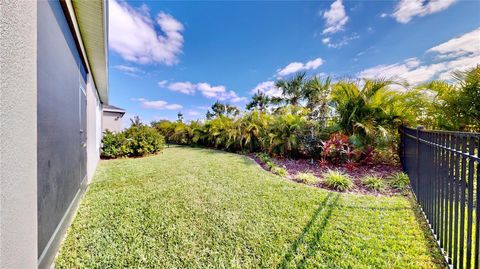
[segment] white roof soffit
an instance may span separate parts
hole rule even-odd
[[[90,0],[86,1],[76,0],[65,0],[69,11],[75,13],[76,26],[76,30],[80,32],[81,39],[79,43],[83,45],[84,54],[87,58],[88,65],[102,103],[108,104],[108,24],[107,12],[108,8],[108,1],[104,0]]]

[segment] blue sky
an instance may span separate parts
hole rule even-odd
[[[335,78],[388,77],[405,80],[413,85],[433,79],[447,79],[452,70],[464,68],[480,63],[480,2],[447,0],[437,1],[365,1],[279,2],[154,2],[144,1],[127,2],[110,0],[109,21],[109,78],[110,104],[127,109],[126,119],[138,114],[144,122],[166,118],[175,120],[180,110],[187,120],[204,117],[206,111],[217,99],[243,108],[253,92],[259,90],[271,95],[280,95],[272,83],[279,78],[287,78],[298,71],[306,71],[309,75],[330,76]]]

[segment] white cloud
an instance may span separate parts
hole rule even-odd
[[[346,14],[344,5],[343,5],[341,0],[336,0],[335,2],[331,4],[330,9],[326,11],[323,13],[323,17],[326,21],[325,24],[325,29],[323,30],[323,34],[324,34],[331,33],[329,34],[335,33],[344,29],[344,27],[347,22],[349,18]]]
[[[467,33],[431,48],[427,52],[427,56],[433,56],[433,60],[429,63],[425,63],[416,58],[410,58],[398,63],[387,65],[379,65],[364,70],[358,73],[358,77],[367,78],[394,78],[406,81],[412,85],[416,85],[434,79],[449,79],[453,70],[464,70],[476,66],[480,61],[480,28],[471,32]]]
[[[164,87],[167,85],[168,81],[166,80],[162,80],[157,83],[159,87],[163,88]]]
[[[386,13],[381,13],[380,16],[382,18],[384,18],[388,16],[388,14]]]
[[[278,89],[275,85],[275,82],[273,81],[266,81],[260,83],[254,88],[249,92],[252,94],[256,94],[254,93],[260,92],[272,97],[281,97],[282,95],[282,90]]]
[[[161,100],[150,100],[143,98],[132,98],[131,100],[140,102],[143,109],[144,108],[150,109],[165,110],[178,110],[183,108],[183,106],[178,104],[171,104],[165,101]]]
[[[312,70],[316,69],[323,64],[323,60],[320,58],[316,58],[316,59],[309,61],[305,64],[304,68],[308,70],[312,69]]]
[[[428,52],[438,53],[442,57],[452,58],[473,53],[480,51],[480,28],[479,28],[471,32],[458,37],[452,39],[446,42],[436,46],[429,49]]]
[[[162,12],[158,14],[155,21],[151,20],[150,12],[147,6],[143,5],[140,9],[133,9],[127,2],[112,0],[109,3],[109,42],[110,48],[121,56],[125,60],[142,64],[153,63],[160,63],[168,65],[172,65],[178,63],[178,56],[182,51],[184,39],[182,35],[184,28],[182,24],[169,14]],[[157,32],[157,27],[161,30]]]
[[[318,67],[322,65],[324,61],[320,58],[317,58],[312,60],[305,63],[297,62],[293,62],[289,64],[283,68],[277,70],[277,76],[279,77],[283,77],[300,71],[313,70],[317,69]]]
[[[413,17],[420,16],[420,17],[431,14],[439,12],[446,9],[456,2],[456,0],[400,0],[396,6],[394,11],[392,15],[398,22],[403,23],[408,23]]]
[[[178,92],[185,94],[192,95],[195,93],[196,85],[191,83],[191,82],[186,81],[188,82],[179,82],[171,83],[166,87],[170,90]]]
[[[146,73],[141,69],[137,67],[125,65],[114,65],[113,68],[123,72],[123,73],[134,76],[137,76],[141,74],[142,74]]]
[[[344,36],[339,40],[337,42],[333,42],[331,38],[330,37],[324,38],[322,39],[322,43],[326,45],[331,48],[340,48],[348,44],[349,44],[350,41],[357,39],[361,36],[355,33],[349,36]]]
[[[198,83],[196,86],[197,88],[202,94],[203,95],[208,98],[215,98],[222,94],[226,92],[226,88],[222,85],[218,86],[211,86],[210,84],[206,83],[202,82],[204,83]]]
[[[168,84],[168,86],[166,82],[163,86],[170,90],[190,95],[194,95],[197,91],[201,93],[204,97],[211,99],[217,99],[221,101],[242,102],[248,100],[244,97],[238,96],[236,92],[231,90],[227,90],[225,86],[221,85],[215,86],[209,84],[205,82],[197,83],[192,83],[187,81],[185,82],[176,82]]]

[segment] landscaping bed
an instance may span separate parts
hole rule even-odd
[[[390,179],[394,174],[403,172],[399,165],[377,164],[356,164],[354,167],[343,164],[334,165],[332,164],[322,164],[319,160],[305,159],[297,159],[270,157],[271,161],[287,171],[286,177],[294,181],[300,182],[296,178],[297,175],[303,173],[310,173],[318,177],[319,182],[310,185],[322,188],[331,189],[322,182],[322,176],[329,171],[333,170],[349,176],[353,183],[353,187],[346,192],[357,193],[376,195],[392,195],[405,194],[406,187],[397,188],[393,187]],[[374,176],[384,181],[384,188],[379,191],[373,190],[364,185],[362,179],[367,176]],[[266,163],[259,158],[257,154],[248,154],[249,157],[253,159],[265,170],[270,170]]]

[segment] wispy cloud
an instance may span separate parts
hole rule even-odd
[[[247,101],[247,98],[238,96],[236,92],[232,90],[228,90],[225,86],[221,85],[214,86],[206,82],[194,83],[188,81],[182,82],[173,82],[168,84],[162,80],[158,83],[160,87],[164,87],[175,92],[179,92],[184,94],[193,95],[197,92],[199,92],[205,97],[211,99],[216,99],[222,101],[229,101],[234,103]]]
[[[170,83],[167,87],[168,89],[173,91],[178,92],[185,94],[192,95],[194,94],[196,89],[196,85],[191,83],[191,82],[186,81],[188,82],[178,82]]]
[[[169,14],[162,12],[158,13],[156,19],[152,20],[148,6],[144,5],[139,9],[135,9],[125,2],[115,0],[109,2],[109,42],[110,48],[121,56],[125,60],[142,64],[153,63],[160,63],[168,65],[172,65],[178,63],[178,56],[182,51],[184,39],[182,34],[184,27],[182,24]]]
[[[162,80],[157,83],[159,87],[163,87],[162,88],[166,86],[168,82],[168,80]]]
[[[137,67],[125,65],[116,65],[112,67],[126,74],[133,76],[138,76],[146,73],[141,69]]]
[[[197,116],[201,114],[197,111],[191,110],[190,110],[187,112],[187,115],[192,116]]]
[[[346,36],[344,36],[340,39],[337,41],[333,41],[332,38],[328,37],[322,39],[322,43],[326,45],[331,48],[340,48],[346,45],[351,41],[359,38],[359,35],[355,33],[354,34]]]
[[[277,70],[277,75],[278,77],[282,77],[301,71],[314,70],[316,69],[324,63],[323,59],[319,58],[317,58],[312,60],[305,63],[299,62],[293,62],[289,64],[283,68]]]
[[[476,66],[480,61],[480,47],[478,43],[478,38],[480,35],[480,28],[468,33],[467,33],[431,48],[426,51],[426,57],[431,57],[432,61],[428,63],[423,62],[417,58],[410,58],[400,62],[388,65],[379,65],[364,70],[358,73],[358,77],[367,78],[394,78],[402,80],[414,85],[434,79],[449,79],[452,71],[459,70],[464,70]]]
[[[394,11],[392,15],[398,22],[403,23],[408,23],[413,18],[417,16],[421,17],[427,15],[439,12],[446,9],[456,2],[456,0],[404,0],[400,0],[396,6]],[[382,14],[381,16],[386,17]]]
[[[325,20],[325,27],[322,34],[332,34],[344,30],[344,26],[345,26],[349,19],[345,12],[345,8],[341,0],[337,0],[331,4],[330,9],[320,14]]]
[[[150,100],[143,98],[132,98],[133,101],[137,101],[141,103],[142,108],[152,109],[163,110],[178,110],[183,108],[183,106],[178,104],[171,104],[165,101],[161,100]]]

